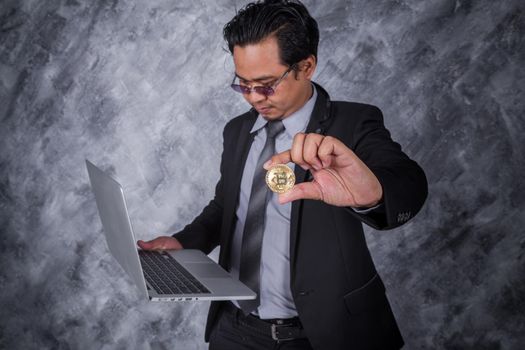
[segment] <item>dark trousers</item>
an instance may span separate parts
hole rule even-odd
[[[243,322],[246,317],[254,317],[252,316],[244,316],[241,311],[235,312],[230,308],[227,310],[222,310],[219,315],[210,335],[209,350],[274,350],[278,349],[287,350],[313,350],[307,338],[279,341],[273,340],[270,335],[250,326]]]

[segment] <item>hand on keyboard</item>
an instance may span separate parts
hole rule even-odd
[[[149,241],[139,240],[137,243],[140,248],[144,250],[178,250],[183,249],[182,245],[176,238],[169,236],[161,236]]]

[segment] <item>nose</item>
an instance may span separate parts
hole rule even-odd
[[[245,94],[244,95],[245,99],[252,105],[254,105],[265,100],[267,97],[254,91],[249,92],[251,93]]]

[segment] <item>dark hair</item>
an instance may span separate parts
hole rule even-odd
[[[224,26],[223,35],[228,45],[229,51],[233,54],[234,45],[242,46],[259,43],[271,35],[275,35],[279,48],[281,63],[291,66],[313,54],[317,61],[317,50],[319,39],[319,32],[317,22],[310,15],[307,9],[300,1],[274,0],[267,0],[250,3],[237,12],[233,19]]]

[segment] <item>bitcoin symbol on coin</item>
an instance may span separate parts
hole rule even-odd
[[[276,164],[269,169],[266,174],[266,182],[269,188],[274,192],[279,193],[283,193],[288,191],[294,187],[295,181],[295,175],[291,168],[284,164]]]

